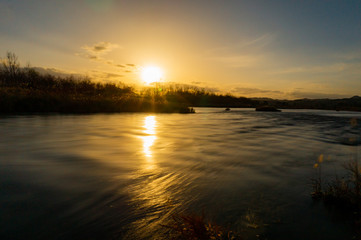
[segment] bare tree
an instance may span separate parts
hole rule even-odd
[[[13,53],[11,52],[7,52],[6,57],[5,59],[1,59],[1,70],[7,82],[8,81],[15,81],[16,79],[16,78],[20,72],[20,65],[18,61],[18,57]]]

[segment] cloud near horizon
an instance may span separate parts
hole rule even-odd
[[[248,88],[240,87],[236,87],[231,90],[232,93],[245,94],[273,94],[271,95],[278,94],[283,94],[285,93],[280,91],[274,90],[269,90],[254,88]]]
[[[69,76],[78,77],[84,77],[85,75],[77,73],[71,72],[70,72],[63,70],[55,68],[37,67],[30,67],[33,69],[37,72],[43,75],[52,75],[58,77],[71,77]]]
[[[69,72],[64,70],[53,68],[36,67],[32,67],[34,70],[43,75],[45,75],[49,74],[58,77],[66,78],[67,77],[75,77],[75,79],[82,79],[89,78],[92,80],[106,82],[119,82],[119,79],[124,77],[124,75],[110,72],[99,71],[93,70],[92,71],[81,74],[82,73],[77,73]]]
[[[304,73],[334,73],[341,72],[350,67],[350,64],[342,63],[337,63],[333,64],[321,66],[305,67],[296,67],[285,69],[278,71],[273,72],[272,74],[285,74]]]
[[[86,74],[89,75],[91,79],[102,82],[123,82],[119,80],[125,76],[122,74],[121,74],[110,72],[94,70],[91,71]]]
[[[352,96],[344,94],[330,93],[311,92],[301,91],[296,91],[298,90],[288,93],[291,99],[301,99],[305,98],[310,99],[322,99],[327,98],[334,99],[347,98],[352,97]]]
[[[259,98],[259,97],[264,98],[262,97],[277,99],[302,99],[306,98],[311,99],[317,99],[328,98],[332,99],[347,98],[352,97],[352,96],[348,94],[330,93],[314,92],[310,91],[305,91],[301,89],[295,89],[287,91],[269,90],[265,89],[253,88],[240,87],[236,87],[231,90],[231,94],[239,95],[252,98],[254,97]]]

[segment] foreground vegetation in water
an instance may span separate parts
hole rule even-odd
[[[238,240],[242,239],[240,235],[232,231],[228,230],[223,227],[206,220],[204,213],[202,215],[190,214],[177,214],[173,216],[172,220],[169,224],[164,226],[165,227],[171,230],[171,239],[178,240],[206,240],[210,239],[217,240]]]
[[[323,155],[320,156],[314,166],[317,171],[317,177],[312,180],[312,188],[313,186],[312,198],[316,201],[322,200],[325,205],[345,215],[351,216],[352,218],[358,239],[361,239],[361,169],[357,159],[352,160],[344,164],[344,167],[347,173],[341,177],[336,175],[330,182],[324,182],[322,174]]]
[[[322,99],[276,100],[267,98],[257,99],[233,96],[229,94],[224,95],[214,93],[192,86],[177,84],[158,83],[153,86],[139,91],[120,83],[101,83],[92,81],[85,77],[76,77],[71,76],[63,77],[42,74],[29,67],[21,68],[15,54],[8,52],[6,57],[0,62],[0,113],[36,113],[47,112],[70,113],[122,112],[161,112],[194,113],[193,107],[256,108],[269,107],[277,109],[317,109],[361,111],[361,97],[356,96],[344,99]]]

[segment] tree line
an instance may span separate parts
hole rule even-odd
[[[193,112],[192,107],[250,108],[255,108],[263,106],[271,106],[286,109],[317,109],[361,111],[361,98],[357,96],[343,99],[306,99],[290,100],[256,99],[233,96],[229,94],[218,94],[198,87],[180,84],[155,83],[154,86],[138,90],[121,83],[106,83],[96,82],[87,77],[61,76],[56,76],[48,74],[41,74],[29,66],[21,67],[17,56],[11,52],[7,52],[5,58],[0,58],[0,113],[23,112],[73,112],[77,113],[98,112]]]

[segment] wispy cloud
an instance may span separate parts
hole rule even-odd
[[[337,93],[332,93],[332,91],[328,93],[315,91],[309,91],[298,88],[293,89],[284,91],[275,90],[271,90],[256,88],[236,87],[231,90],[232,94],[248,97],[260,97],[264,98],[283,99],[304,99],[302,98],[314,99],[331,98],[331,99],[351,97],[349,94]]]
[[[285,74],[304,73],[332,73],[341,72],[348,68],[349,66],[349,64],[345,63],[337,63],[328,65],[321,66],[301,67],[293,67],[276,71],[272,72],[272,74]]]
[[[119,47],[119,45],[108,42],[100,42],[90,46],[86,45],[81,48],[87,51],[89,55],[96,56],[102,55],[113,50],[114,49]]]
[[[117,44],[112,43],[103,41],[92,45],[85,45],[80,48],[84,51],[81,52],[76,54],[77,55],[90,60],[99,62],[108,65],[112,66],[125,73],[131,73],[137,71],[139,67],[136,64],[128,63],[125,64],[116,62],[111,59],[106,58],[105,55],[110,52],[117,48],[119,48],[119,45]]]
[[[106,73],[106,77],[109,78],[115,78],[113,77],[117,78],[124,77],[124,75],[112,73]]]
[[[335,52],[326,54],[322,56],[318,56],[321,60],[317,63],[311,63],[306,61],[302,62],[296,66],[295,64],[288,64],[288,67],[281,68],[270,72],[270,74],[320,74],[337,73],[352,74],[361,73],[361,51],[357,49],[355,51],[349,52]]]
[[[83,75],[81,74],[67,71],[55,68],[36,67],[35,67],[32,68],[37,72],[41,74],[47,75],[47,74],[59,77],[68,77],[72,76],[77,77],[83,77]]]
[[[208,59],[219,62],[221,64],[234,68],[244,68],[256,66],[260,64],[265,58],[266,52],[265,47],[272,43],[275,38],[275,34],[268,34],[268,33],[255,38],[243,40],[236,43],[207,50],[206,55]]]
[[[63,70],[54,68],[34,67],[33,69],[40,73],[45,75],[48,74],[55,76],[62,77],[68,77],[73,76],[73,77],[81,79],[85,77],[85,76],[89,77],[94,80],[98,81],[107,82],[119,82],[120,79],[124,77],[124,75],[112,72],[100,71],[94,70],[84,73],[76,73]]]
[[[275,37],[276,37],[275,34],[267,33],[252,39],[245,39],[232,44],[217,47],[210,49],[207,50],[206,53],[211,54],[215,54],[215,55],[228,53],[241,52],[245,52],[259,50],[265,47],[274,41]]]
[[[110,72],[101,71],[93,70],[88,73],[88,75],[92,78],[99,81],[112,82],[119,82],[120,79],[124,77],[124,75],[116,73]]]
[[[263,94],[264,96],[271,95],[280,94],[284,94],[284,92],[275,90],[268,90],[256,88],[250,88],[240,87],[236,87],[231,90],[232,93],[244,94],[248,95],[253,94],[259,95],[257,94]]]
[[[82,52],[75,54],[82,57],[87,58],[94,61],[97,61],[109,64],[109,60],[106,59],[102,56],[104,55],[109,52],[110,52],[114,49],[119,47],[119,45],[108,42],[100,42],[93,45],[86,45],[81,47],[81,48],[83,51]]]
[[[205,84],[205,82],[197,81],[193,81],[189,83],[196,85]]]
[[[355,51],[349,52],[336,53],[329,56],[335,59],[339,60],[343,62],[352,63],[361,63],[361,50],[356,49]]]

